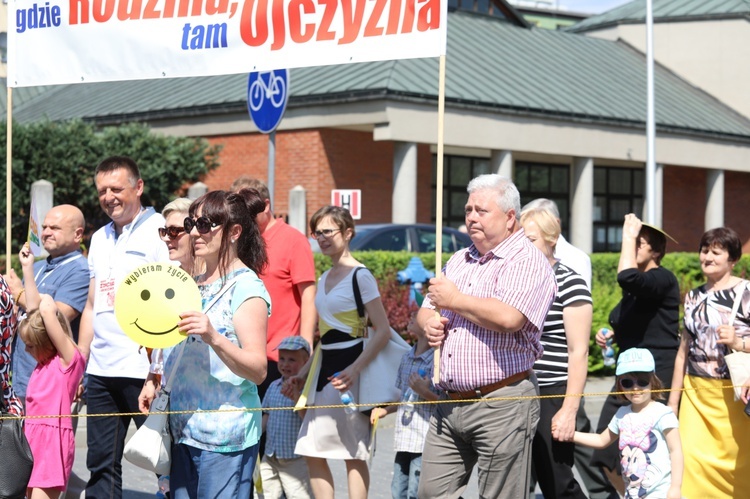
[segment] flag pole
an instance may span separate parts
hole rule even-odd
[[[446,55],[441,55],[439,59],[438,120],[437,155],[436,188],[436,242],[437,240],[436,249],[435,273],[437,278],[440,278],[442,273],[442,243],[443,199],[443,174],[444,152],[444,125],[445,103],[445,89]],[[441,348],[437,347],[434,351],[433,383],[436,384],[440,381],[440,366]],[[439,319],[439,311],[435,310]]]
[[[9,272],[11,265],[11,251],[12,221],[11,213],[12,207],[12,191],[11,187],[12,171],[12,87],[7,86],[6,127],[6,260],[5,273]]]
[[[658,226],[662,226],[662,222],[656,219],[656,190],[655,179],[656,175],[655,154],[655,109],[654,86],[654,54],[653,31],[653,17],[652,0],[647,0],[646,11],[647,53],[647,122],[646,126],[647,140],[646,185],[646,212],[645,221],[650,224]]]

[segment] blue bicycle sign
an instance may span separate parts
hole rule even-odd
[[[266,71],[249,73],[248,84],[247,105],[250,117],[262,133],[269,133],[276,129],[283,117],[288,99],[289,81],[288,69]]]

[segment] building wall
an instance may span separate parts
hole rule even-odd
[[[674,237],[680,244],[676,245],[670,244],[670,250],[679,251],[695,252],[704,231],[704,215],[705,211],[707,170],[681,167],[664,167],[664,187],[663,220],[664,230]],[[747,194],[750,190],[750,174],[746,173],[726,171],[724,181],[724,225],[732,228],[737,231],[743,241],[743,252],[750,253],[750,219],[747,215]]]
[[[330,203],[331,189],[362,189],[362,223],[386,222],[391,220],[391,208],[393,145],[389,142],[373,142],[371,133],[336,129],[316,129],[276,133],[275,191],[272,195],[275,214],[285,215],[289,208],[289,190],[300,184],[307,192],[307,214],[308,218],[319,208]],[[209,143],[223,146],[220,157],[221,166],[204,180],[209,189],[228,189],[234,179],[244,173],[268,182],[268,137],[261,134],[238,134],[209,137]],[[425,145],[420,155],[423,164],[419,168],[429,176],[431,162],[426,165],[423,157],[430,161],[429,148]]]
[[[669,243],[669,251],[685,251],[694,252],[704,230],[704,219],[706,196],[706,169],[665,166],[663,180],[663,227],[665,231],[678,241],[677,245]]]
[[[743,253],[750,253],[750,217],[748,217],[748,193],[750,193],[750,174],[726,171],[725,174],[725,225],[736,230],[742,239],[743,243]]]
[[[276,191],[273,196],[275,214],[284,215],[288,210],[288,192],[298,184],[307,190],[307,214],[308,218],[319,208],[330,203],[331,189],[362,189],[362,218],[358,223],[380,223],[392,221],[391,198],[393,187],[393,143],[388,141],[374,141],[370,132],[323,128],[319,129],[278,132],[276,136]],[[665,165],[663,183],[663,228],[678,241],[678,245],[670,245],[670,251],[695,251],[704,229],[707,169]],[[268,137],[260,134],[238,134],[210,137],[209,142],[223,145],[220,159],[221,167],[207,176],[205,182],[210,189],[228,189],[234,179],[245,173],[267,182]],[[750,186],[750,173],[726,171],[725,176],[725,224],[737,230],[745,243],[745,251],[750,253],[750,217],[746,217],[746,201]],[[417,144],[417,222],[433,224],[433,155],[428,144]]]
[[[750,38],[750,21],[743,19],[682,22],[663,22],[654,24],[654,56],[656,61],[662,64],[703,90],[713,95],[747,117],[750,117],[750,92],[746,91],[750,83]],[[611,40],[621,39],[645,54],[646,46],[645,24],[627,24],[585,34]]]

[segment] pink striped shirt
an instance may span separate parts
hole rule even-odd
[[[544,256],[526,237],[522,229],[513,234],[484,255],[480,255],[474,245],[456,253],[448,260],[443,274],[456,285],[461,293],[482,298],[494,298],[520,311],[528,319],[521,329],[512,333],[502,333],[483,328],[454,312],[446,310],[441,311],[441,315],[449,319],[446,329],[447,334],[441,353],[440,376],[440,387],[452,391],[466,391],[497,382],[516,373],[531,369],[543,351],[540,341],[541,333],[546,316],[556,294],[556,282],[552,267]],[[427,297],[422,307],[434,308]]]

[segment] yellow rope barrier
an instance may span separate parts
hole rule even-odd
[[[579,394],[566,394],[544,395],[506,397],[478,398],[455,400],[450,398],[433,401],[416,401],[411,403],[415,405],[450,404],[471,403],[482,401],[490,402],[495,401],[503,401],[575,397],[579,398],[592,397],[605,397],[611,395],[621,395],[636,392],[632,390],[628,392],[595,392]],[[0,421],[13,418],[30,419],[43,419],[67,417],[76,418],[109,417],[120,417],[147,416],[140,412],[130,413],[117,413],[57,415],[19,416],[0,416]],[[247,408],[240,408],[203,410],[164,411],[165,414],[192,414],[246,412],[256,412],[294,410],[292,406],[287,407]],[[735,389],[731,384],[719,387],[685,388],[674,390],[667,388],[656,390],[651,390],[652,393],[668,393],[672,391],[690,391]],[[335,409],[348,407],[343,404],[331,404],[329,405],[322,405],[306,406],[305,409]],[[377,403],[377,407],[396,406],[404,405],[404,402]],[[373,404],[353,404],[358,407],[369,407]]]

